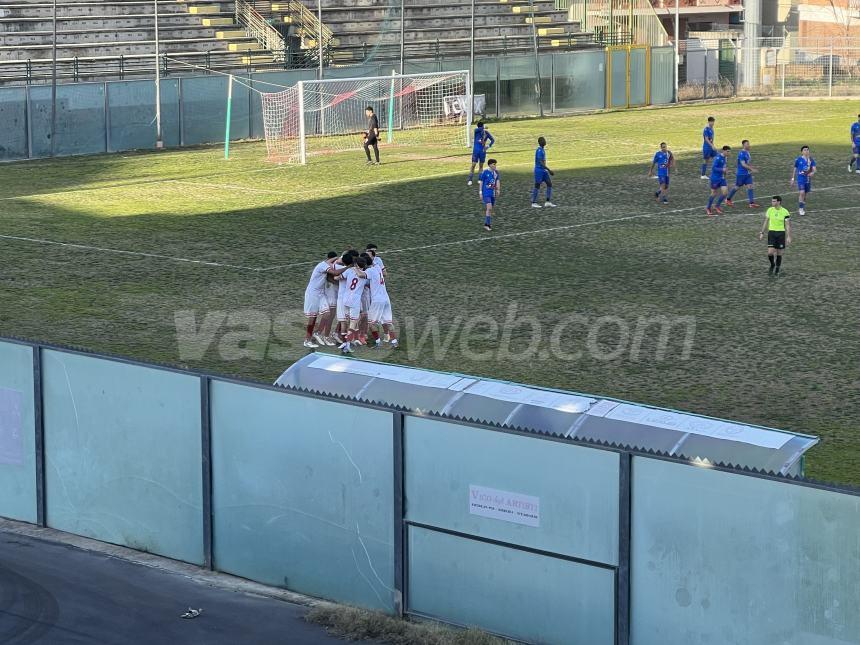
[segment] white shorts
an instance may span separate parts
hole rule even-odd
[[[361,312],[360,310],[360,306],[346,306],[345,309],[346,315],[350,321],[355,321],[359,320]]]
[[[338,321],[344,321],[348,320],[348,316],[346,307],[344,303],[343,299],[338,299],[336,306],[336,317]]]
[[[368,312],[370,308],[371,304],[370,289],[365,288],[362,293],[361,299],[361,303],[360,307],[362,313]]]
[[[386,324],[393,322],[392,308],[389,300],[377,301],[372,301],[369,311],[369,322],[374,323],[380,322]]]
[[[306,291],[304,303],[304,312],[306,316],[311,317],[318,315],[320,313],[326,313],[329,309],[329,304],[324,292],[310,292]]]
[[[335,287],[330,287],[325,289],[325,294],[330,310],[336,309],[338,301],[338,289]]]

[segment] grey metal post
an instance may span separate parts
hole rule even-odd
[[[471,0],[470,47],[470,83],[469,94],[474,98],[475,70],[475,8],[476,10],[475,0]]]
[[[45,463],[44,418],[43,389],[42,391],[41,346],[33,346],[33,371],[34,393],[35,449],[36,493],[36,504],[37,524],[42,527],[46,526]]]
[[[832,98],[833,92],[833,44],[831,39],[829,59],[828,86],[828,96]]]
[[[159,0],[154,0],[155,45],[155,91],[156,96],[155,100],[156,124],[156,149],[163,149],[163,142],[161,116],[160,70],[160,50],[159,27],[158,23],[159,13],[158,4]]]
[[[204,566],[209,569],[213,569],[214,565],[213,554],[213,526],[212,491],[211,412],[210,389],[211,379],[207,376],[200,376],[201,422],[201,449],[202,481],[203,544]]]
[[[536,91],[540,117],[544,117],[541,82],[540,67],[536,21],[534,0],[529,0],[529,4],[531,17],[533,44],[535,63]]]
[[[56,147],[55,143],[56,135],[56,105],[57,83],[57,1],[53,0],[52,5],[52,25],[53,29],[52,44],[52,79],[51,102],[51,117],[50,140],[50,154],[53,158],[56,152]]]
[[[322,0],[318,0],[317,4],[318,28],[318,46],[319,68],[319,79],[322,80],[324,76],[323,53],[323,38],[322,5]]]
[[[623,451],[619,456],[619,540],[618,567],[616,573],[616,637],[615,641],[617,645],[629,645],[630,639],[630,586],[631,538],[632,484],[632,454]]]
[[[404,0],[401,0],[400,7],[400,75],[404,75],[405,55],[405,4]]]
[[[679,48],[680,44],[679,39],[679,0],[675,0],[674,33],[674,90],[675,102],[679,103],[679,67],[680,61]]]
[[[393,454],[394,476],[394,554],[395,558],[394,565],[395,607],[396,614],[402,617],[408,608],[406,599],[407,587],[407,564],[405,554],[406,536],[405,511],[404,470],[404,445],[403,436],[404,414],[396,411],[393,415]]]
[[[781,71],[781,97],[785,99],[785,64],[781,64],[783,65],[780,65]]]
[[[495,113],[496,119],[500,118],[501,87],[500,70],[501,63],[498,55],[495,59],[496,65],[496,70],[495,89],[496,99],[495,103],[496,107]]]

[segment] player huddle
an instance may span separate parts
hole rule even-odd
[[[368,333],[372,336],[374,347],[379,348],[383,342],[390,343],[391,348],[397,348],[398,342],[393,326],[392,308],[386,285],[387,272],[374,244],[368,244],[364,253],[351,249],[339,255],[333,251],[328,252],[326,259],[316,264],[311,273],[304,300],[304,312],[307,319],[306,336],[303,345],[308,348],[316,348],[320,346],[336,346],[345,354],[351,353],[355,345],[366,345]]]
[[[488,151],[496,141],[483,122],[479,121],[473,133],[473,146],[470,170],[467,185],[472,187],[475,173],[475,166],[478,165],[479,181],[480,186],[479,191],[484,208],[484,229],[492,232],[492,218],[494,214],[496,201],[500,192],[500,177],[497,167],[497,159],[486,159]],[[546,141],[544,137],[538,137],[538,147],[535,152],[534,185],[531,195],[531,203],[533,208],[550,207],[557,206],[551,201],[552,195],[552,182],[551,178],[554,174],[546,164]],[[545,199],[543,206],[538,202],[541,186],[546,186]],[[483,169],[486,161],[487,168]]]

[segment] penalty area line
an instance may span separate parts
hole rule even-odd
[[[257,268],[188,258],[182,258],[159,254],[108,248],[36,238],[0,234],[0,239],[64,247],[79,250],[90,251],[156,259],[214,267],[235,269],[251,271],[257,271]]]

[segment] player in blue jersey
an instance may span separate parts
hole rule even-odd
[[[710,181],[711,192],[706,209],[707,216],[711,216],[715,213],[722,214],[720,206],[727,195],[727,182],[726,175],[729,152],[731,149],[729,145],[724,145],[721,152],[717,153],[712,164],[711,170]]]
[[[796,182],[799,193],[799,208],[798,213],[804,216],[807,195],[812,191],[812,178],[816,171],[816,161],[811,157],[809,146],[804,145],[801,149],[801,154],[795,161],[791,181],[792,186]]]
[[[500,183],[499,174],[496,169],[497,160],[491,158],[487,164],[487,169],[483,170],[479,178],[482,201],[485,206],[484,228],[487,232],[492,230],[492,218],[496,199],[500,191]]]
[[[856,173],[860,174],[860,153],[860,116],[859,114],[856,122],[852,123],[850,130],[850,135],[852,146],[852,158],[848,165],[848,173],[852,172],[852,166],[854,166]]]
[[[713,159],[719,154],[714,143],[714,131],[715,117],[710,116],[707,121],[707,125],[703,130],[703,139],[702,152],[703,162],[701,166],[701,179],[708,179],[707,170],[709,160]]]
[[[475,167],[478,163],[478,170],[479,178],[482,173],[487,151],[494,144],[495,140],[490,133],[485,127],[483,122],[479,120],[473,134],[473,146],[470,171],[467,185],[471,186],[473,182]]]
[[[668,195],[670,170],[674,167],[674,155],[669,151],[665,142],[661,142],[660,149],[656,152],[649,170],[649,176],[653,177],[655,166],[657,169],[657,177],[659,181],[659,190],[655,192],[655,197],[658,202],[662,201],[663,205],[668,203]]]
[[[749,208],[757,208],[760,206],[755,202],[754,195],[754,185],[753,174],[755,170],[750,164],[751,160],[750,149],[750,141],[745,139],[741,143],[742,149],[738,154],[736,177],[735,185],[729,193],[726,200],[727,206],[734,206],[732,199],[737,191],[746,185],[747,189],[748,203]]]
[[[542,207],[538,203],[538,197],[542,183],[546,185],[546,195],[544,207],[555,207],[556,205],[551,201],[552,193],[552,184],[551,177],[555,173],[546,166],[546,141],[544,137],[539,137],[538,142],[538,147],[535,153],[535,159],[534,176],[535,184],[532,193],[532,208],[538,208]]]

